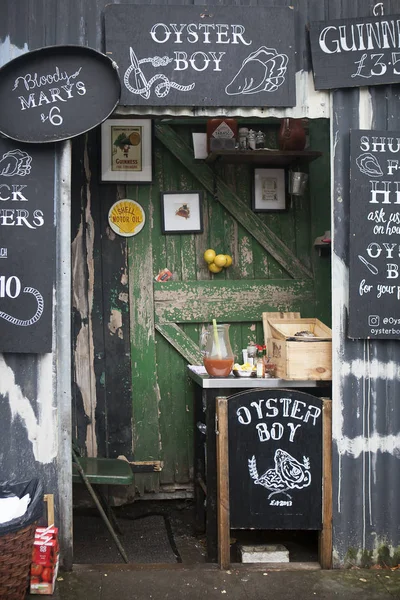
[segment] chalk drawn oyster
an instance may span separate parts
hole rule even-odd
[[[368,176],[382,176],[383,174],[382,170],[375,156],[370,153],[364,153],[359,156],[356,160],[357,165],[362,173]]]
[[[32,157],[25,152],[18,149],[6,152],[0,160],[0,176],[5,176],[9,177],[17,175],[24,176],[29,174],[31,169],[31,165]]]
[[[256,51],[252,53],[244,60],[240,69],[231,82],[226,86],[225,91],[228,95],[251,94],[258,93],[263,91],[272,92],[276,91],[284,82],[287,68],[288,58],[286,54],[278,54],[275,49],[262,46]]]

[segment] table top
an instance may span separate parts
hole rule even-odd
[[[220,389],[218,388],[233,389],[282,388],[310,388],[330,385],[331,381],[307,380],[288,380],[277,378],[265,378],[243,377],[239,378],[232,375],[223,378],[211,377],[207,374],[198,373],[191,370],[188,365],[188,373],[191,379],[204,389]]]

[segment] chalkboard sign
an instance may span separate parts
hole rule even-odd
[[[174,106],[294,106],[296,102],[295,91],[295,66],[294,62],[295,46],[294,11],[288,7],[281,8],[238,6],[213,6],[208,9],[201,5],[170,6],[111,4],[105,7],[105,29],[107,54],[117,63],[123,83],[122,88],[121,105]]]
[[[54,204],[54,180],[55,152],[54,145],[25,145],[0,137],[0,352],[27,353],[41,353],[50,352],[52,348],[52,307],[54,272],[55,241]]]
[[[350,338],[400,339],[400,169],[399,155],[400,149],[400,132],[386,131],[352,130],[350,135],[351,145],[350,215],[349,321],[348,334]]]
[[[311,22],[310,27],[310,37],[315,88],[318,90],[325,89],[377,85],[381,84],[396,83],[400,82],[400,44],[399,40],[400,20],[399,15],[344,19],[331,21]]]
[[[78,46],[50,46],[21,55],[0,68],[0,132],[14,140],[31,143],[53,142],[68,139],[90,130],[106,119],[113,112],[119,101],[121,86],[116,65],[106,56],[90,48]]]
[[[240,393],[229,397],[228,402],[230,513],[231,528],[284,529],[304,529],[317,530],[322,528],[322,403],[321,399],[299,391],[283,389],[259,389],[254,391]]]

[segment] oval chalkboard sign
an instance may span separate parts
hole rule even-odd
[[[116,64],[105,55],[91,48],[67,45],[69,46],[50,46],[24,54],[9,62],[0,69],[0,132],[8,137],[21,142],[35,143],[54,142],[71,138],[90,130],[104,121],[115,109],[120,99],[121,85]]]

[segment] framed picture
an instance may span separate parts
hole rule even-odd
[[[203,232],[202,206],[202,192],[198,191],[193,191],[189,192],[161,192],[161,199],[162,221],[162,233],[166,234],[183,233],[199,233]]]
[[[101,126],[101,181],[117,183],[152,183],[152,123],[150,119],[107,119]]]
[[[253,196],[252,201],[252,208],[254,212],[282,211],[286,210],[286,198],[285,175],[285,169],[256,168],[254,171]]]

